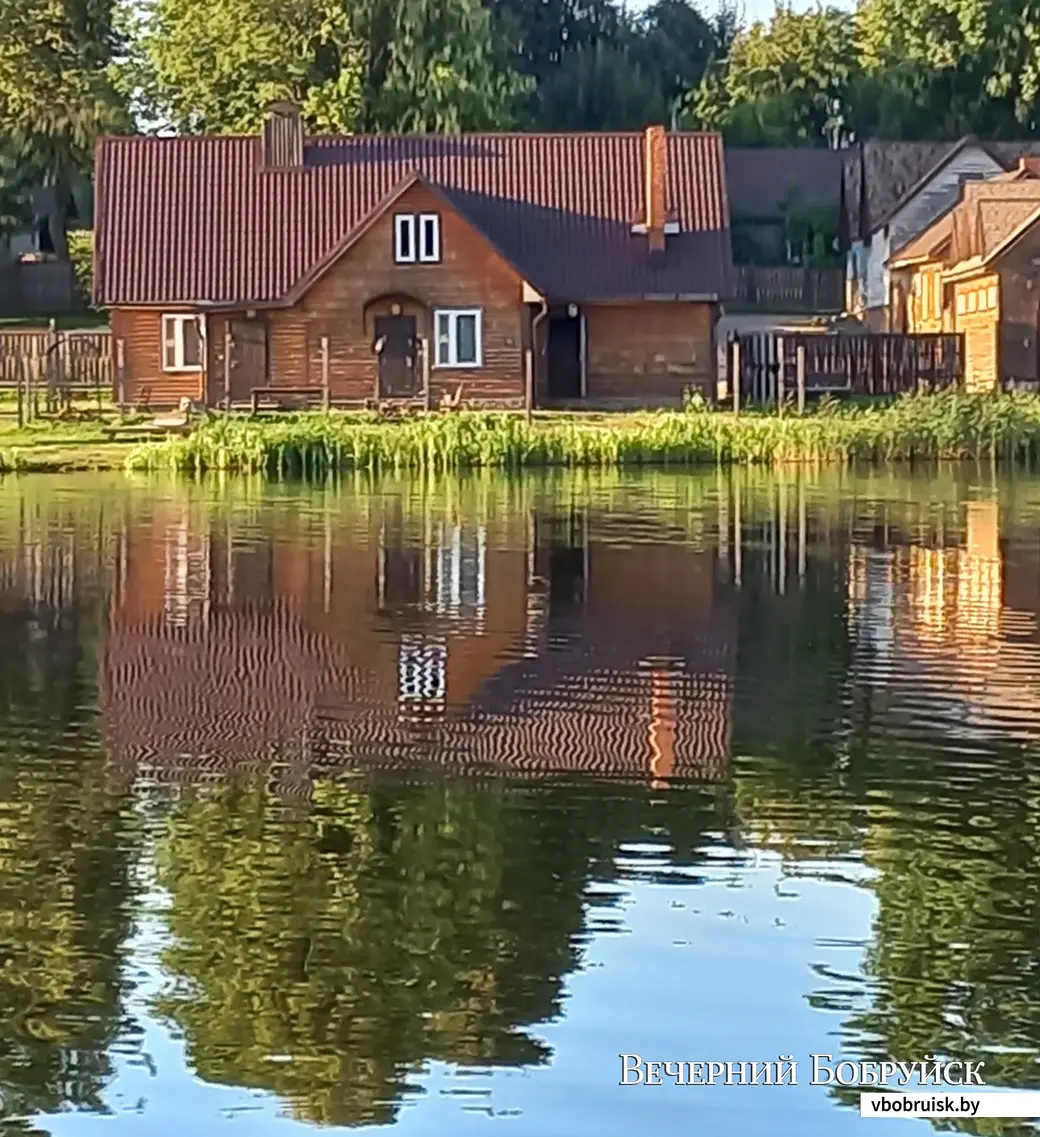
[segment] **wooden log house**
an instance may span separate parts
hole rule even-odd
[[[403,398],[436,405],[447,397],[489,407],[574,404],[676,405],[687,388],[715,392],[715,318],[732,285],[729,220],[721,137],[714,134],[671,132],[656,126],[632,133],[307,137],[297,106],[274,105],[260,137],[104,137],[98,145],[94,303],[110,311],[118,398],[129,404],[169,407],[186,397],[213,405],[249,405],[254,396],[298,395],[341,405]]]
[[[902,330],[909,332],[955,332],[963,334],[965,388],[977,392],[993,391],[1009,385],[1035,386],[1040,380],[1040,179],[1034,159],[1024,159],[1016,171],[984,181],[964,184],[957,203],[917,237],[894,253],[887,264],[907,299],[901,316]]]

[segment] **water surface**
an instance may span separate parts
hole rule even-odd
[[[237,1132],[302,1136],[320,1125],[411,1134],[625,1137],[635,1132],[842,1135],[860,1127],[856,1093],[809,1085],[809,1054],[911,1061],[933,1054],[984,1062],[990,1084],[1040,1089],[1040,528],[1040,480],[969,469],[927,475],[620,474],[338,483],[318,488],[233,481],[198,485],[88,476],[0,480],[0,1081],[5,1133],[138,1135]],[[785,1087],[619,1087],[620,1052],[661,1060],[800,1061],[798,1085]],[[887,1132],[925,1132],[928,1122],[889,1119]],[[980,1122],[978,1132],[1027,1132],[1024,1123]]]

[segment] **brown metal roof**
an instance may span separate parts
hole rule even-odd
[[[842,172],[843,152],[829,149],[788,147],[784,148],[727,148],[725,158],[731,217],[749,220],[777,219],[789,195],[796,194],[801,202],[812,207],[839,206]]]
[[[730,281],[729,219],[721,138],[715,134],[677,133],[668,135],[669,203],[681,227],[659,259],[649,255],[646,236],[631,234],[631,224],[643,216],[644,147],[641,133],[616,134],[516,134],[441,136],[359,136],[307,140],[303,169],[264,169],[260,137],[106,138],[99,143],[96,174],[95,301],[106,306],[179,302],[280,302],[403,183],[417,175],[443,193],[538,289],[553,297],[581,300],[623,300],[672,295],[727,295]]]

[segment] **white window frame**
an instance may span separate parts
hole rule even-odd
[[[205,326],[195,314],[166,314],[162,316],[161,339],[161,363],[163,372],[197,372],[203,370],[205,355]],[[184,325],[189,322],[196,325],[199,341],[200,358],[198,364],[184,364]],[[167,342],[172,339],[174,344],[174,364],[170,365],[167,358]],[[172,336],[169,329],[172,323]]]
[[[483,329],[482,308],[446,308],[434,310],[434,368],[439,369],[476,369],[483,366]],[[475,335],[476,361],[458,362],[458,343],[457,326],[460,317],[474,317],[476,322]],[[442,360],[441,353],[440,324],[442,317],[449,317],[448,358]]]
[[[440,216],[435,213],[423,213],[418,216],[418,260],[423,263],[439,263],[441,259],[441,249]],[[426,254],[426,232],[428,225],[432,231],[432,242],[433,248],[430,254]]]
[[[417,258],[417,232],[416,215],[412,214],[401,213],[394,215],[394,259],[397,264],[408,264],[415,263]],[[406,231],[409,237],[407,254],[404,254],[402,236]]]

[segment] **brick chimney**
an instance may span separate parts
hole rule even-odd
[[[667,221],[668,158],[667,153],[667,137],[664,125],[653,125],[644,130],[645,224],[650,252],[663,252],[665,247],[665,229]]]
[[[302,168],[304,159],[304,139],[301,109],[297,104],[287,101],[277,101],[269,106],[262,133],[263,147],[263,165],[269,169],[293,169]]]
[[[1035,178],[1040,177],[1040,156],[1026,155],[1018,158],[1018,171],[1023,174],[1031,178]]]

